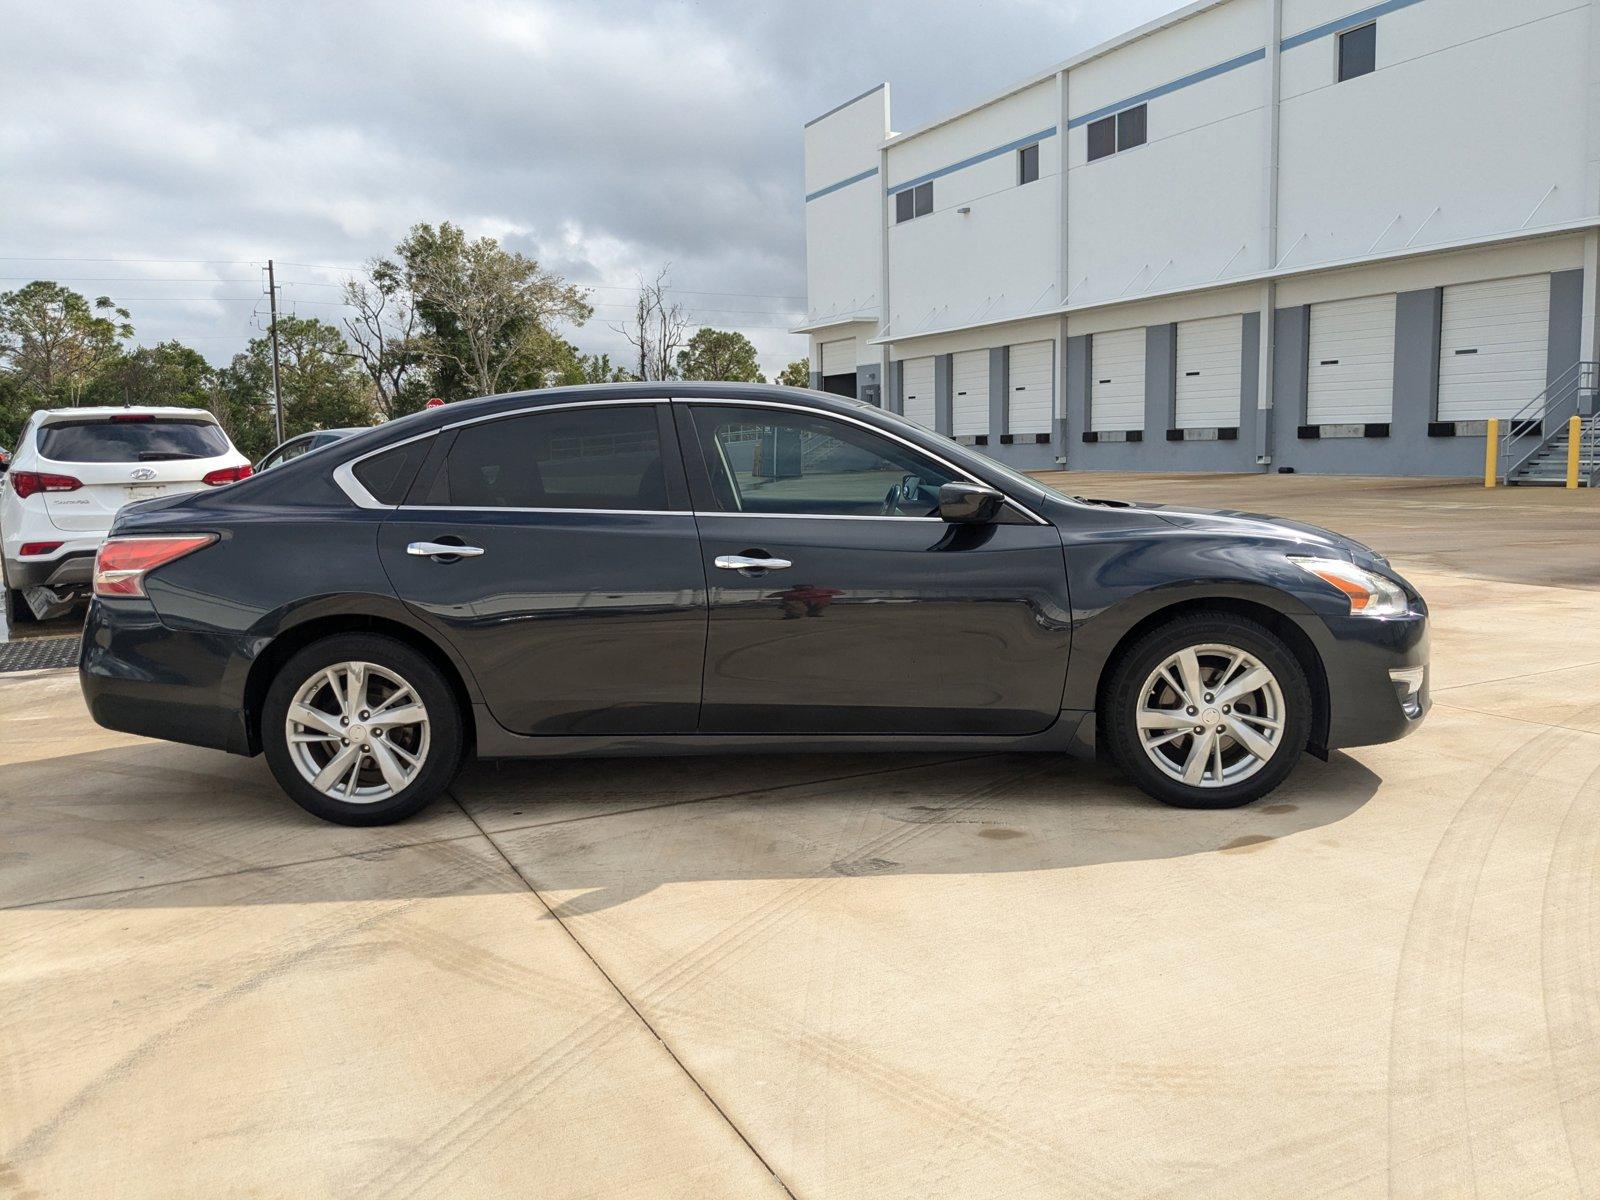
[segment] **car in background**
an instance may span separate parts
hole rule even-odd
[[[88,594],[96,554],[119,510],[129,503],[217,487],[248,477],[253,469],[209,411],[174,407],[86,407],[35,411],[25,423],[8,471],[0,477],[0,563],[4,572],[4,614],[8,622],[59,616]]]
[[[255,473],[260,473],[282,465],[311,451],[344,439],[362,431],[361,427],[349,427],[308,432],[288,439],[283,442],[255,465]]]
[[[11,459],[11,455],[8,449],[4,446],[0,446],[0,474],[9,469]]]

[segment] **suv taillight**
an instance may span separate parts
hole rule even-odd
[[[253,473],[253,468],[249,463],[241,466],[222,468],[208,472],[203,477],[203,484],[215,486],[236,482],[248,477]]]
[[[80,480],[74,477],[64,475],[26,471],[11,471],[6,475],[20,499],[39,492],[68,492],[76,490],[83,486]]]
[[[104,597],[144,597],[144,577],[153,570],[215,542],[217,534],[113,537],[104,542],[97,553],[93,581],[94,595]]]

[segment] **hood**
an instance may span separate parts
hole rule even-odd
[[[1326,555],[1343,558],[1361,565],[1387,566],[1387,560],[1369,547],[1349,537],[1311,524],[1267,515],[1236,510],[1207,509],[1076,497],[1082,502],[1148,516],[1173,526],[1214,535],[1296,543],[1285,550],[1313,555]]]

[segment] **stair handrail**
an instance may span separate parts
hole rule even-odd
[[[1583,394],[1596,392],[1596,381],[1600,376],[1600,363],[1590,360],[1578,360],[1509,418],[1502,421],[1496,455],[1500,484],[1509,484],[1515,475],[1561,431],[1559,424],[1550,434],[1545,432],[1546,424],[1554,417],[1559,420],[1569,401],[1575,414],[1581,406]],[[1530,421],[1537,421],[1537,437],[1531,449],[1512,461],[1513,444],[1535,432],[1526,428]],[[1551,406],[1560,406],[1555,412]]]

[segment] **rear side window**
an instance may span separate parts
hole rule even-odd
[[[354,466],[352,472],[357,480],[379,503],[387,505],[400,505],[434,442],[432,437],[426,437],[398,446],[365,459]]]
[[[220,427],[211,422],[176,420],[111,420],[52,422],[40,428],[38,447],[42,457],[61,462],[96,463],[150,462],[215,457],[229,452],[230,443]]]
[[[459,432],[445,463],[429,490],[428,504],[488,508],[551,508],[660,511],[668,508],[657,413],[653,406],[597,406],[527,414],[470,425]]]

